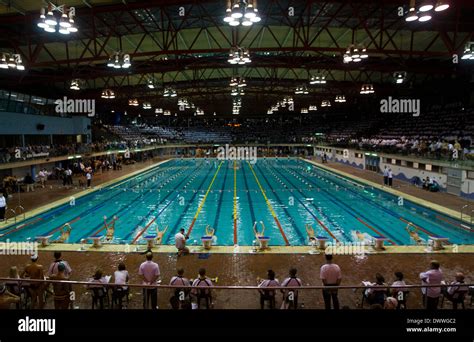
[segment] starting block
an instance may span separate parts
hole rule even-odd
[[[92,236],[87,239],[94,241],[93,242],[92,247],[97,248],[101,247],[102,244],[101,243],[102,236],[99,236],[95,235],[97,236]]]
[[[449,240],[450,239],[446,237],[436,236],[430,236],[429,239],[433,241],[432,248],[432,250],[440,250],[444,249],[443,244],[443,243],[447,243]]]
[[[203,236],[202,238],[201,236],[201,241],[204,248],[204,249],[208,250],[211,249],[212,245],[212,236]]]
[[[268,245],[270,238],[266,236],[259,236],[258,238],[260,251],[261,250],[263,250],[268,249]]]
[[[328,239],[327,237],[319,236],[316,237],[316,238],[318,242],[318,248],[322,250],[325,250],[326,248],[326,243]]]
[[[152,249],[154,246],[156,238],[156,235],[148,235],[143,238],[146,240],[147,240],[147,247],[148,249]]]
[[[389,239],[384,236],[374,236],[375,244],[374,249],[379,251],[381,250],[385,250],[384,243],[384,242],[388,240]]]
[[[44,247],[48,246],[50,243],[49,239],[54,235],[47,235],[45,236],[38,236],[37,235],[36,240],[40,241],[41,246]]]

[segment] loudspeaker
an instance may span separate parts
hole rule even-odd
[[[44,130],[45,129],[45,125],[43,124],[37,124],[37,130]]]

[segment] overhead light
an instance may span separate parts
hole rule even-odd
[[[434,8],[433,4],[433,1],[431,0],[423,0],[419,8],[420,13],[421,12],[425,12],[429,11]]]
[[[144,102],[143,105],[143,109],[147,110],[152,108],[150,103],[148,102]]]
[[[373,94],[374,92],[374,88],[372,84],[363,84],[360,91],[360,94]]]
[[[297,95],[305,95],[309,94],[309,92],[306,86],[307,85],[304,85],[296,87],[295,92],[293,92]]]
[[[346,50],[343,56],[343,61],[344,63],[355,62],[359,62],[369,57],[368,56],[367,49],[361,44],[351,44]]]
[[[110,56],[107,63],[107,67],[118,69],[124,68],[125,69],[129,68],[131,65],[130,55],[129,54],[125,54],[120,51],[116,51],[113,56]]]
[[[58,31],[61,34],[67,35],[71,33],[70,32],[69,29],[64,27],[60,27]]]
[[[463,56],[460,58],[463,60],[473,60],[474,58],[474,42],[470,42],[465,45],[465,50],[464,48]]]
[[[162,114],[163,113],[163,109],[161,108],[155,108],[155,113],[158,114]]]
[[[308,108],[301,108],[300,112],[302,113],[300,114],[307,114],[308,112]]]
[[[317,106],[315,105],[310,105],[308,108],[309,111],[317,111]]]
[[[45,18],[45,22],[46,24],[51,26],[55,26],[57,25],[57,21],[55,17],[54,16],[53,12],[51,8],[49,8]]]
[[[70,84],[70,89],[72,90],[76,90],[76,91],[80,90],[80,80],[78,79],[73,79]]]
[[[428,21],[432,19],[432,16],[428,14],[424,14],[426,15],[421,15],[418,20],[420,22],[424,22]]]
[[[101,94],[101,98],[108,99],[114,99],[115,97],[115,92],[113,90],[109,89],[104,89]]]
[[[412,0],[412,4],[414,5],[410,5],[410,8],[407,15],[405,19],[405,21],[409,22],[416,21],[418,18],[418,14],[417,16],[416,10],[414,6],[415,6],[415,2],[416,1]]]
[[[393,76],[396,84],[402,84],[405,80],[406,76],[406,72],[404,71],[397,71],[395,72],[394,72]]]
[[[435,10],[436,12],[440,12],[445,10],[449,8],[451,6],[447,2],[442,0],[438,0],[436,3]]]
[[[154,89],[155,87],[153,81],[154,80],[148,80],[147,87],[150,89]]]
[[[235,46],[230,49],[228,60],[229,63],[234,65],[236,64],[243,65],[251,62],[249,50],[248,49]]]
[[[69,21],[68,15],[65,13],[64,12],[61,16],[59,24],[59,26],[66,28],[67,28],[71,27],[71,23]]]
[[[321,103],[321,107],[331,107],[331,102],[328,100],[323,100]]]
[[[256,0],[248,0],[244,1],[238,0],[228,0],[227,3],[226,14],[223,21],[227,23],[231,26],[240,26],[238,25],[246,26],[250,26],[254,23],[260,22],[261,21],[256,4]]]
[[[312,85],[317,84],[326,84],[326,76],[321,73],[317,73],[317,74],[310,77],[310,82],[308,82]]]

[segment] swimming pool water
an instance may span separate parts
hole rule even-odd
[[[59,238],[59,229],[68,222],[72,228],[68,243],[78,243],[93,235],[105,235],[104,216],[108,222],[116,216],[114,239],[110,243],[146,243],[144,237],[167,228],[162,243],[173,244],[176,232],[183,227],[189,234],[191,244],[199,244],[207,225],[215,229],[215,245],[253,245],[255,238],[253,227],[256,221],[259,232],[265,227],[264,235],[270,237],[270,245],[308,245],[308,239],[305,226],[310,224],[317,235],[341,242],[370,242],[372,237],[381,235],[388,238],[387,245],[410,245],[415,243],[405,229],[408,222],[413,222],[422,240],[427,241],[430,235],[448,237],[451,243],[462,244],[474,244],[474,235],[468,226],[454,219],[406,200],[401,204],[396,196],[339,176],[299,159],[265,158],[253,165],[245,161],[221,161],[213,159],[174,159],[134,176],[76,199],[74,205],[66,204],[50,210],[1,231],[0,240],[21,241],[33,240],[40,235],[53,235],[52,240]]]

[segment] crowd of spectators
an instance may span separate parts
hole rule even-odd
[[[54,258],[48,268],[44,268],[39,262],[39,257],[36,253],[20,272],[16,266],[10,268],[9,281],[0,285],[0,309],[7,309],[13,306],[20,308],[21,297],[32,308],[44,308],[47,300],[47,292],[52,292],[55,309],[70,309],[74,304],[70,295],[72,288],[71,283],[61,283],[60,280],[72,280],[74,272],[70,264],[62,258],[61,252],[54,252]],[[444,276],[438,261],[432,260],[427,271],[419,273],[420,284],[429,286],[420,288],[425,308],[429,310],[438,310],[440,298],[450,301],[454,310],[460,305],[464,308],[464,302],[470,290],[465,281],[465,274],[457,271],[455,279],[449,282],[444,282]],[[216,293],[211,287],[217,282],[217,278],[211,278],[206,275],[206,269],[201,266],[195,279],[187,279],[183,268],[178,268],[167,284],[176,286],[169,301],[171,309],[213,308]],[[129,288],[130,274],[124,262],[119,262],[116,271],[110,275],[106,275],[98,268],[90,278],[79,280],[88,283],[87,287],[92,297],[92,308],[103,309],[107,303],[110,308],[125,308],[129,303],[130,286]],[[391,284],[387,283],[383,274],[376,273],[373,281],[362,281],[362,301],[359,306],[364,308],[364,302],[368,303],[370,309],[385,309],[389,310],[407,308],[410,291],[415,291],[405,282],[403,272],[396,271]],[[257,282],[261,309],[267,308],[275,309],[279,300],[277,294],[281,293],[281,309],[297,309],[301,307],[298,303],[299,292],[304,283],[297,275],[297,269],[292,267],[283,281],[279,281],[274,271],[270,269],[263,279],[257,278]],[[143,286],[143,309],[158,309],[157,303],[158,289],[163,280],[161,274],[160,266],[153,260],[153,252],[146,252],[144,261],[137,268],[136,274],[141,280]],[[322,285],[322,295],[326,310],[341,308],[337,286],[341,285],[343,278],[342,270],[333,260],[333,255],[325,254],[326,261],[320,268],[319,275]],[[18,282],[22,278],[60,281],[52,283]],[[349,309],[345,304],[342,309]],[[110,304],[109,291],[112,299]]]

